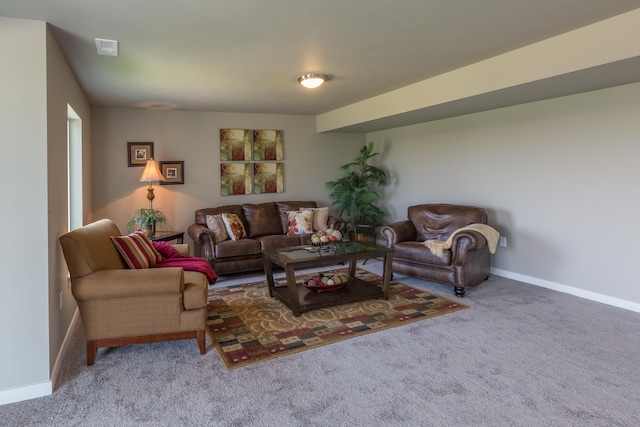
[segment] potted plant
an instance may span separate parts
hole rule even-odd
[[[359,154],[353,161],[341,166],[343,176],[335,180],[326,183],[327,188],[331,191],[329,196],[333,205],[340,206],[340,217],[345,213],[352,232],[358,237],[358,224],[369,224],[368,230],[373,231],[372,224],[379,224],[385,213],[374,204],[381,198],[375,188],[387,184],[387,172],[370,164],[370,160],[380,153],[374,152],[374,142],[369,142],[361,147]],[[367,240],[371,240],[372,236],[368,236]]]
[[[143,209],[145,208],[136,210],[133,218],[131,218],[127,225],[127,230],[130,232],[141,229],[150,237],[155,235],[156,228],[157,224],[165,225],[167,222],[167,218],[161,211],[154,209]]]

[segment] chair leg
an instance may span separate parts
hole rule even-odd
[[[455,295],[457,297],[464,297],[465,293],[465,287],[454,287]]]
[[[94,364],[95,359],[97,351],[97,341],[95,340],[89,340],[86,342],[87,354],[87,366],[90,366]]]
[[[198,330],[197,333],[197,337],[196,337],[200,351],[201,354],[206,354],[206,345],[205,330]]]

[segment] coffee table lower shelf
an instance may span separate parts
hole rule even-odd
[[[318,292],[310,290],[299,284],[297,285],[300,313],[307,312],[316,309],[367,300],[384,298],[384,293],[382,289],[375,284],[369,283],[356,278],[353,278],[347,285],[340,289],[326,292]],[[272,296],[276,298],[291,310],[295,309],[289,291],[288,286],[282,286],[280,287],[274,287]]]

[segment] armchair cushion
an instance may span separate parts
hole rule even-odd
[[[126,236],[111,236],[111,240],[127,265],[132,269],[141,269],[155,266],[157,262],[161,261],[162,257],[154,247],[150,240],[142,230],[138,230]]]

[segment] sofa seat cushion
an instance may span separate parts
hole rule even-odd
[[[425,263],[435,265],[450,266],[451,262],[451,250],[444,250],[442,258],[435,255],[421,242],[406,241],[398,243],[394,246],[395,250],[393,257],[394,260],[403,261],[407,261],[419,263]]]
[[[275,202],[267,202],[269,203],[255,204],[243,204],[242,206],[247,223],[248,229],[248,237],[253,238],[267,235],[282,234],[282,228],[277,208]]]
[[[301,240],[300,236],[271,235],[273,236],[263,236],[257,239],[261,245],[262,250],[269,250],[271,251],[293,246],[298,246],[303,244]]]
[[[206,307],[207,299],[207,293],[208,287],[206,278],[202,273],[190,271],[184,271],[184,289],[183,300],[184,308],[188,310],[202,308]]]
[[[259,242],[254,239],[242,239],[236,241],[228,240],[220,243],[215,246],[215,254],[216,258],[223,258],[261,254],[261,247]]]

